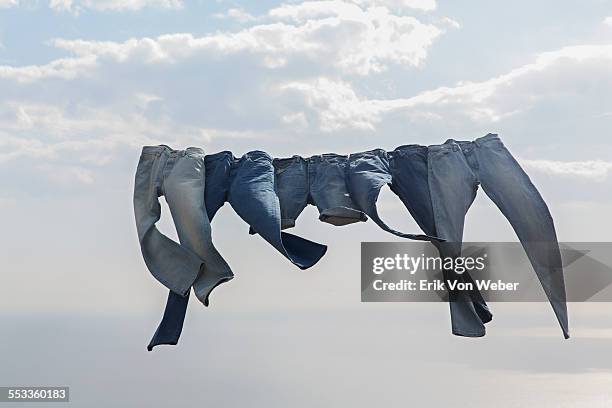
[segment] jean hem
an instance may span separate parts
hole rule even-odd
[[[469,337],[474,338],[483,337],[486,335],[486,331],[478,332],[473,332],[461,331],[453,329],[452,332],[453,335],[464,337]]]
[[[215,289],[222,284],[227,282],[233,279],[235,275],[227,275],[229,276],[224,276],[217,279],[213,285],[209,285],[205,291],[204,290],[205,295],[201,296],[196,293],[196,296],[204,306],[208,307],[209,305],[209,298],[214,289]]]
[[[321,211],[319,218],[320,221],[328,223],[337,226],[342,226],[354,223],[367,221],[368,217],[362,212],[358,210],[353,209],[346,207],[335,207]]]

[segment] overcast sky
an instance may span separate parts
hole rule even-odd
[[[257,236],[248,236],[248,228],[226,204],[213,223],[214,240],[238,277],[214,292],[209,310],[193,300],[180,346],[144,351],[161,313],[166,291],[148,274],[138,247],[131,203],[134,171],[142,145],[163,143],[179,148],[198,145],[207,151],[232,150],[237,155],[258,148],[278,157],[328,152],[347,153],[379,147],[390,149],[406,143],[436,144],[449,138],[472,139],[490,132],[498,133],[540,189],[551,210],[561,241],[612,241],[612,4],[607,1],[515,1],[511,2],[410,0],[295,1],[69,0],[0,0],[0,260],[0,322],[5,340],[0,347],[0,385],[71,384],[73,400],[87,405],[116,403],[99,385],[122,388],[130,407],[142,398],[150,403],[181,401],[188,406],[227,401],[235,406],[375,404],[406,406],[407,401],[448,403],[459,399],[475,406],[574,405],[609,406],[612,375],[604,361],[612,345],[611,305],[570,305],[571,340],[563,341],[549,305],[493,305],[494,318],[486,339],[468,340],[451,336],[447,305],[360,304],[358,255],[360,241],[397,241],[370,222],[338,228],[318,222],[315,208],[309,208],[299,218],[296,233],[329,245],[327,256],[309,271],[299,271]],[[481,192],[467,218],[466,241],[516,240],[506,220]],[[381,200],[382,213],[395,227],[416,232],[417,228],[400,202],[387,190]],[[171,218],[164,213],[160,227],[173,237]]]

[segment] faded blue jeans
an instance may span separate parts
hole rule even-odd
[[[437,234],[448,241],[441,246],[443,256],[460,256],[465,216],[476,195],[479,185],[509,221],[522,244],[557,318],[565,338],[569,337],[565,287],[561,257],[553,221],[546,204],[528,176],[513,157],[496,134],[489,134],[473,141],[457,141],[450,139],[443,144],[428,147],[428,178]],[[481,335],[478,331],[473,335]]]
[[[414,144],[401,146],[388,153],[392,177],[391,190],[397,194],[417,223],[426,234],[433,236],[438,236],[432,203],[429,180],[428,147]],[[468,292],[464,291],[448,291],[452,331],[454,335],[469,336],[484,336],[485,328],[483,324],[492,320],[492,315],[486,303],[469,273],[457,274],[452,271],[444,271],[445,282],[454,279],[462,282],[471,283],[475,289]],[[442,255],[444,243],[432,241]]]
[[[207,305],[210,294],[216,286],[233,278],[233,274],[229,266],[215,248],[212,242],[210,222],[207,214],[204,194],[205,178],[204,153],[202,149],[191,147],[185,150],[174,150],[166,146],[144,146],[136,172],[134,192],[134,208],[139,241],[143,257],[148,268],[154,277],[170,290],[168,302],[186,303],[192,286],[196,295],[201,302]],[[164,196],[171,213],[180,243],[174,241],[160,232],[155,225],[161,216],[161,207],[158,198]],[[177,330],[179,335],[182,325],[182,319],[179,325],[173,324],[171,328],[163,328],[154,337],[166,336],[175,337]]]
[[[135,177],[134,206],[137,230],[142,253],[146,264],[153,276],[172,291],[183,296],[187,295],[193,285],[195,294],[204,304],[208,303],[209,294],[216,285],[234,277],[231,269],[212,244],[211,230],[204,199],[205,178],[204,153],[201,149],[192,147],[185,150],[174,150],[166,146],[147,146],[143,148]],[[161,207],[158,198],[164,196],[172,215],[180,244],[160,233],[154,224],[161,218]]]

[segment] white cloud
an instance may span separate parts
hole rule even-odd
[[[179,146],[185,143],[223,145],[226,141],[240,139],[240,145],[256,146],[257,142],[243,142],[266,135],[315,134],[317,130],[340,135],[353,128],[388,141],[395,130],[410,128],[413,134],[446,135],[451,128],[456,134],[482,128],[506,134],[503,124],[525,122],[524,128],[540,123],[547,125],[571,118],[576,123],[609,120],[612,102],[602,96],[612,92],[612,45],[587,45],[568,47],[536,55],[530,63],[483,81],[465,81],[402,97],[386,98],[382,91],[398,92],[391,77],[362,78],[397,64],[412,67],[423,65],[431,43],[446,28],[458,28],[458,22],[435,16],[424,22],[391,10],[389,2],[332,1],[283,4],[256,18],[255,24],[246,28],[197,36],[189,33],[174,33],[151,38],[133,38],[122,42],[55,39],[48,43],[67,52],[70,56],[43,64],[17,67],[0,66],[3,90],[0,100],[0,164],[13,163],[19,158],[43,158],[50,163],[73,157],[64,175],[85,181],[95,179],[96,168],[114,160],[116,150],[163,142]],[[535,171],[598,180],[606,178],[610,171],[608,161],[566,162],[531,160],[525,166]],[[521,119],[532,110],[538,121]],[[73,168],[91,169],[91,178]],[[560,109],[547,117],[540,109]],[[385,89],[376,86],[384,82]]]
[[[392,8],[404,8],[415,9],[425,11],[432,11],[436,9],[437,5],[435,0],[353,0],[354,3],[366,6],[386,6]]]
[[[90,166],[97,167],[111,163],[114,152],[125,147],[137,148],[143,145],[164,143],[172,145],[198,145],[220,139],[226,140],[239,139],[260,139],[263,134],[248,130],[242,131],[201,127],[185,124],[175,121],[163,114],[147,115],[147,109],[154,103],[163,102],[163,98],[157,95],[144,93],[137,93],[120,103],[110,106],[66,106],[62,103],[52,104],[34,103],[23,101],[10,101],[0,102],[0,165],[20,159],[41,159],[50,166],[68,160],[72,167],[66,171],[65,164],[62,170],[67,177],[79,174],[94,174],[75,172],[76,167]],[[84,176],[82,182],[89,178]]]
[[[89,154],[88,164],[104,163],[109,152],[120,146],[134,146],[144,144],[152,140],[160,140],[179,129],[162,117],[156,120],[149,119],[141,112],[154,97],[150,95],[137,95],[127,101],[125,106],[134,106],[131,110],[122,112],[121,108],[116,109],[99,107],[67,107],[60,103],[54,105],[19,101],[7,101],[0,104],[0,164],[20,158],[44,158],[50,161],[62,159],[62,155],[76,152]],[[188,129],[180,129],[187,135]]]
[[[607,16],[609,17],[604,18],[603,23],[608,26],[612,27],[612,16]]]
[[[93,69],[96,65],[96,56],[91,55],[75,58],[66,58],[55,60],[43,65],[31,65],[16,67],[4,65],[0,66],[0,78],[11,79],[21,83],[28,83],[47,78],[59,78],[69,80],[81,75],[85,75]]]
[[[94,183],[94,175],[92,171],[81,166],[68,166],[45,163],[36,166],[36,170],[44,174],[54,183],[62,185],[68,185],[72,186],[75,182],[89,185]]]
[[[318,113],[319,119],[319,126],[321,130],[330,132],[344,128],[352,128],[368,130],[374,130],[374,123],[380,120],[380,110],[371,102],[359,98],[349,83],[342,81],[333,81],[327,78],[319,78],[308,82],[289,82],[280,87],[281,91],[292,91],[302,94],[308,107]]]
[[[244,10],[240,8],[232,8],[223,13],[217,13],[213,15],[215,18],[222,19],[229,19],[234,20],[241,23],[245,23],[257,20],[257,18]]]
[[[50,8],[56,11],[78,12],[75,10],[77,9],[73,9],[73,0],[50,0],[49,5]]]
[[[342,128],[373,129],[376,123],[381,121],[385,113],[401,111],[412,117],[444,117],[448,118],[460,116],[473,122],[488,123],[497,122],[529,109],[544,98],[554,97],[556,93],[574,94],[579,97],[589,90],[600,91],[603,86],[612,91],[612,83],[607,74],[612,68],[612,45],[583,45],[568,47],[540,54],[533,63],[527,64],[502,75],[480,82],[463,82],[451,87],[440,87],[408,98],[386,99],[370,99],[356,94],[349,83],[322,78],[316,80],[290,81],[282,87],[301,92],[308,107],[318,114],[322,126],[328,131]],[[599,104],[597,110],[610,109],[611,105]],[[596,81],[598,88],[593,88]]]
[[[16,6],[19,4],[19,0],[0,0],[0,8],[8,8]]]
[[[287,114],[282,116],[281,120],[285,123],[291,125],[296,128],[306,128],[308,125],[308,121],[304,113],[305,112],[296,112],[298,113]]]
[[[49,7],[55,11],[64,12],[68,12],[78,14],[86,9],[98,11],[127,11],[125,10],[136,11],[148,7],[168,9],[179,9],[183,7],[183,0],[50,0]]]
[[[431,24],[425,24],[411,16],[392,14],[386,7],[371,7],[365,9],[346,1],[311,1],[293,5],[283,5],[269,11],[269,17],[296,22],[305,29],[312,28],[307,43],[323,43],[318,47],[325,53],[330,45],[335,49],[335,62],[350,73],[365,74],[384,71],[390,63],[418,66],[426,59],[428,49],[436,38],[444,31]]]
[[[384,7],[363,8],[350,2],[333,0],[279,6],[269,11],[268,17],[273,21],[233,32],[222,32],[196,37],[189,33],[179,33],[163,35],[153,38],[132,38],[122,42],[55,39],[50,44],[73,53],[76,57],[57,60],[47,64],[22,67],[0,66],[0,77],[14,78],[25,83],[48,77],[70,79],[79,74],[88,72],[98,59],[108,59],[116,63],[132,62],[149,64],[162,63],[176,63],[190,57],[199,55],[214,58],[241,53],[257,56],[262,66],[272,69],[277,69],[288,65],[293,61],[309,61],[316,69],[336,71],[341,74],[366,75],[386,70],[390,65],[395,64],[417,67],[422,65],[434,40],[443,33],[443,29],[433,24],[423,23],[411,16],[394,14]],[[56,7],[77,8],[70,0],[55,0]]]
[[[452,28],[453,29],[457,29],[461,28],[461,24],[457,21],[448,17],[444,17],[440,19],[439,24],[444,27]]]
[[[524,159],[519,161],[525,168],[542,172],[550,175],[571,176],[589,179],[596,181],[604,181],[612,170],[612,162],[599,160],[579,161],[563,161],[541,160],[528,160]]]

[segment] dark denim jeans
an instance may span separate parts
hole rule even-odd
[[[429,183],[437,233],[448,241],[442,247],[447,256],[460,256],[465,216],[475,197],[479,184],[508,220],[519,238],[553,308],[565,338],[569,337],[565,287],[561,257],[553,221],[546,204],[528,176],[513,157],[496,134],[489,134],[472,142],[449,140],[442,145],[428,146]]]
[[[436,225],[428,177],[428,148],[420,145],[404,145],[389,153],[392,178],[391,190],[399,197],[422,230],[428,235],[445,237],[436,229]],[[486,332],[483,324],[491,321],[492,315],[480,292],[476,289],[467,293],[463,291],[449,291],[449,302],[452,330],[453,334],[465,336],[483,336]],[[468,272],[457,274],[452,271],[444,271],[444,277],[445,281],[454,280],[466,282],[474,282]],[[433,242],[444,257],[444,252],[441,246],[445,243]]]

